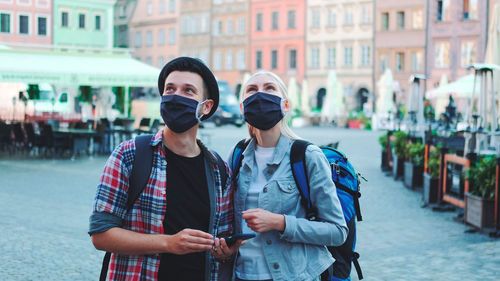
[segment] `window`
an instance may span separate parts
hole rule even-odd
[[[476,56],[476,42],[474,41],[463,41],[461,44],[461,67],[465,67],[475,62]]]
[[[361,66],[369,66],[370,64],[370,59],[371,55],[370,50],[370,46],[362,46],[361,49]]]
[[[369,24],[371,22],[370,15],[370,9],[367,7],[362,7],[361,16],[361,23],[364,24]]]
[[[379,58],[380,69],[382,72],[386,70],[385,69],[389,67],[389,55],[385,54],[381,54]]]
[[[151,65],[152,65],[152,58],[150,57],[146,57],[145,62],[146,64]]]
[[[142,45],[142,34],[139,30],[137,33],[136,31],[135,38],[135,47],[141,47]]]
[[[146,34],[146,46],[152,46],[153,44],[153,38],[152,31],[147,31]]]
[[[164,58],[165,57],[162,56],[158,57],[158,67],[161,68],[164,66],[165,62]]]
[[[159,3],[159,12],[160,14],[164,14],[166,9],[166,5],[165,0],[160,0]]]
[[[176,9],[176,0],[169,0],[169,11],[172,13],[174,13]]]
[[[148,1],[146,9],[147,13],[147,15],[151,15],[152,13],[153,7],[152,9],[152,4],[153,3],[149,2]]]
[[[311,26],[314,28],[319,28],[320,26],[320,10],[313,10],[312,13],[312,19]]]
[[[345,47],[344,50],[344,66],[352,66],[352,47]]]
[[[411,57],[412,55],[412,64],[411,68],[413,72],[417,72],[421,71],[422,67],[422,58],[423,56],[421,52],[412,52]]]
[[[412,13],[412,28],[415,29],[422,29],[423,27],[423,14],[422,9],[417,9],[419,10],[414,10]]]
[[[279,14],[276,10],[275,12],[272,12],[272,20],[271,18],[272,24],[272,30],[278,30],[279,18]]]
[[[100,15],[96,15],[95,18],[95,30],[100,31],[101,29],[101,17]]]
[[[215,20],[213,26],[213,34],[214,36],[218,36],[222,35],[222,21],[220,20]]]
[[[225,69],[228,70],[232,70],[233,68],[233,55],[232,51],[228,51],[226,54],[225,65]]]
[[[296,11],[295,10],[291,10],[289,11],[288,12],[288,18],[287,22],[288,22],[287,26],[289,29],[296,28],[296,18],[295,20],[296,15]]]
[[[404,53],[400,52],[399,52],[397,53],[396,54],[396,72],[403,72],[404,70]]]
[[[3,33],[10,33],[10,24],[11,26],[10,19],[10,14],[4,13],[0,13],[0,32]]]
[[[463,19],[466,20],[477,20],[478,18],[478,1],[476,0],[464,0],[463,5]]]
[[[246,68],[245,61],[245,51],[243,50],[239,50],[237,54],[237,66],[239,70],[242,70]]]
[[[164,29],[160,29],[158,32],[158,45],[162,46],[165,45],[165,31]]]
[[[237,33],[241,35],[243,35],[245,32],[245,18],[240,18],[238,21]]]
[[[228,19],[227,23],[226,34],[229,35],[233,35],[234,24],[232,19]]]
[[[61,15],[61,27],[68,27],[69,25],[69,16],[68,12],[62,12]]]
[[[319,48],[312,48],[311,51],[311,67],[314,68],[319,68],[319,64],[320,56]]]
[[[262,31],[262,13],[257,13],[256,16],[256,31]]]
[[[122,19],[126,17],[126,7],[125,5],[121,5],[120,7],[119,5],[119,15],[120,19]]]
[[[405,13],[402,11],[401,11],[397,13],[397,23],[398,29],[403,30],[404,30],[405,26]]]
[[[344,25],[353,25],[353,16],[352,9],[346,7],[344,10]]]
[[[29,34],[29,17],[26,15],[20,15],[19,18],[19,34]]]
[[[85,29],[85,14],[79,14],[79,28],[81,29]]]
[[[38,35],[42,36],[46,36],[47,34],[47,18],[43,17],[38,17]]]
[[[289,68],[292,69],[296,69],[297,67],[297,63],[296,59],[297,55],[297,51],[294,49],[293,49],[289,51]]]
[[[437,3],[437,21],[449,21],[450,19],[450,1],[448,0],[439,0]]]
[[[336,49],[333,47],[332,47],[328,48],[327,64],[328,68],[334,68],[336,64]]]
[[[382,18],[381,16],[382,22],[382,30],[389,30],[389,13],[387,12],[383,13],[382,14]]]
[[[333,27],[336,26],[336,15],[333,10],[334,9],[329,9],[328,12],[327,26],[329,27]]]
[[[276,50],[272,50],[271,53],[271,69],[277,69],[278,65],[278,51]]]
[[[215,52],[214,65],[214,69],[217,70],[221,70],[222,68],[222,53],[220,51],[216,51],[218,52]]]
[[[169,44],[176,44],[176,29],[174,28],[170,28],[169,31]]]
[[[261,69],[262,67],[262,51],[256,51],[256,67],[257,69]]]
[[[449,52],[450,46],[449,42],[437,42],[435,46],[435,56],[434,54],[435,62],[435,67],[438,68],[445,68],[449,67],[450,60],[449,56]]]

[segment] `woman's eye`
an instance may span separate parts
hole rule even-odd
[[[266,89],[266,90],[275,91],[275,87],[273,86],[268,86]]]

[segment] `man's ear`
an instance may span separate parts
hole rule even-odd
[[[209,114],[211,110],[214,105],[214,101],[212,99],[208,99],[203,105],[202,113],[203,115],[207,115]]]
[[[285,99],[283,103],[283,110],[285,113],[289,112],[290,108],[290,104],[288,99]]]

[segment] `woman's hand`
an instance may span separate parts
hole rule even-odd
[[[225,260],[233,256],[238,250],[240,246],[244,245],[247,242],[243,240],[238,240],[230,247],[228,247],[227,243],[226,243],[224,238],[215,238],[214,242],[214,246],[210,251],[213,256],[217,259],[221,260]]]
[[[271,230],[284,231],[285,227],[285,217],[282,215],[273,213],[266,210],[260,209],[250,209],[242,212],[242,216],[245,220],[249,228],[256,232],[265,232]]]

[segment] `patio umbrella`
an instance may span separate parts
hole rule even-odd
[[[394,82],[392,72],[388,67],[384,72],[377,84],[378,91],[378,95],[376,103],[376,110],[377,114],[386,114],[393,109],[394,105],[393,98],[394,86]]]
[[[436,116],[438,116],[442,113],[444,113],[445,109],[448,104],[449,100],[449,97],[444,95],[435,99],[435,112]],[[441,77],[439,84],[439,88],[448,84],[448,79],[446,74],[443,74]],[[429,98],[427,95],[426,98]]]
[[[293,112],[294,111],[297,109],[300,109],[299,97],[298,93],[298,89],[297,82],[295,77],[291,77],[289,80],[288,86],[287,88],[288,94],[288,98],[291,104],[291,108]]]
[[[327,86],[327,92],[324,101],[321,113],[321,119],[329,123],[337,118],[341,115],[343,106],[343,96],[342,89],[340,83],[337,79],[336,73],[334,70],[330,70],[328,75]]]
[[[485,63],[500,65],[500,4],[498,3],[494,5],[492,19],[490,23],[488,34],[488,39],[485,58]],[[500,71],[494,69],[494,77],[495,81],[494,85],[495,97],[497,97],[497,95],[500,91]]]
[[[302,114],[303,116],[307,116],[310,112],[311,108],[310,107],[310,96],[309,92],[308,83],[306,79],[303,79],[302,85],[301,98],[301,106]]]

